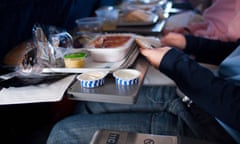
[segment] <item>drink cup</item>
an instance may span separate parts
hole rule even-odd
[[[98,18],[99,17],[103,19],[103,30],[114,30],[116,29],[119,15],[119,10],[114,8],[114,7],[109,6],[107,7],[103,7],[96,10],[95,12]]]
[[[102,22],[103,20],[101,18],[97,17],[84,17],[86,18],[82,18],[78,19],[75,21],[77,25],[77,30],[83,32],[97,33],[101,32],[102,28]]]
[[[76,20],[75,22],[77,26],[76,29],[76,31],[74,35],[74,41],[73,46],[76,48],[83,48],[87,42],[93,38],[98,34],[102,32],[102,29],[103,19],[99,17],[84,17],[86,18],[81,18]]]

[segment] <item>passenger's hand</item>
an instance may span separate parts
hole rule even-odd
[[[161,48],[155,48],[151,49],[147,48],[140,48],[140,51],[142,55],[146,57],[151,64],[156,68],[159,68],[160,64],[162,60],[162,59],[167,52],[172,48],[168,47],[163,47]]]
[[[171,32],[160,38],[161,42],[162,45],[167,46],[174,47],[179,49],[184,50],[186,46],[186,40],[184,36],[184,35],[177,33],[175,33]]]

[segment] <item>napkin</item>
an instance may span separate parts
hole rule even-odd
[[[193,23],[203,21],[203,20],[202,16],[201,16],[197,14],[193,11],[188,11],[184,12],[181,13],[177,14],[176,14],[168,18],[167,21],[165,25],[165,29],[170,30],[178,28],[187,27],[188,27],[190,23]]]
[[[70,75],[53,83],[34,85],[27,86],[21,87],[15,87],[3,88],[0,92],[0,105],[15,104],[31,103],[42,102],[47,102],[60,101],[62,98],[66,90],[74,79],[75,77],[75,75]]]

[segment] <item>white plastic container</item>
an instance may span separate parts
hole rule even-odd
[[[127,55],[129,51],[132,47],[134,42],[135,42],[135,35],[133,34],[105,34],[103,35],[99,35],[97,36],[91,41],[86,45],[87,49],[90,53],[90,54],[94,61],[105,62],[116,62],[121,60]],[[117,41],[113,40],[112,43],[114,45],[118,43],[116,46],[110,47],[112,46],[107,46],[103,44],[102,45],[99,43],[109,40],[110,37],[115,37],[115,39],[119,38],[118,39]],[[126,41],[124,41],[124,38],[126,38],[128,37],[130,38]],[[121,38],[123,38],[122,42],[121,43]],[[110,41],[108,44],[111,44],[111,43]]]
[[[133,69],[120,69],[114,72],[113,73],[114,78],[115,76],[115,81],[117,85],[119,85],[128,86],[133,85],[138,83],[138,80],[141,73],[140,72],[140,71]]]
[[[83,87],[90,88],[94,88],[99,87],[103,85],[104,85],[104,80],[105,76],[109,73],[107,72],[95,71],[91,71],[89,72],[83,73],[77,76],[77,78],[79,81],[81,86]]]

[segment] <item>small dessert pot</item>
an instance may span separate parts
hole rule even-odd
[[[72,53],[64,55],[64,59],[65,67],[68,68],[81,68],[85,66],[85,58],[87,57],[87,53],[83,52],[80,52],[76,53]]]
[[[117,85],[123,85],[128,86],[133,85],[138,83],[138,80],[141,73],[140,72],[140,71],[133,69],[120,69],[114,72],[113,73],[114,78],[115,76],[115,81]]]
[[[104,85],[104,81],[105,77],[106,76],[108,72],[96,71],[91,71],[89,72],[83,73],[77,76],[77,78],[79,81],[81,86],[83,87],[90,88],[94,88],[99,87],[103,85]]]

